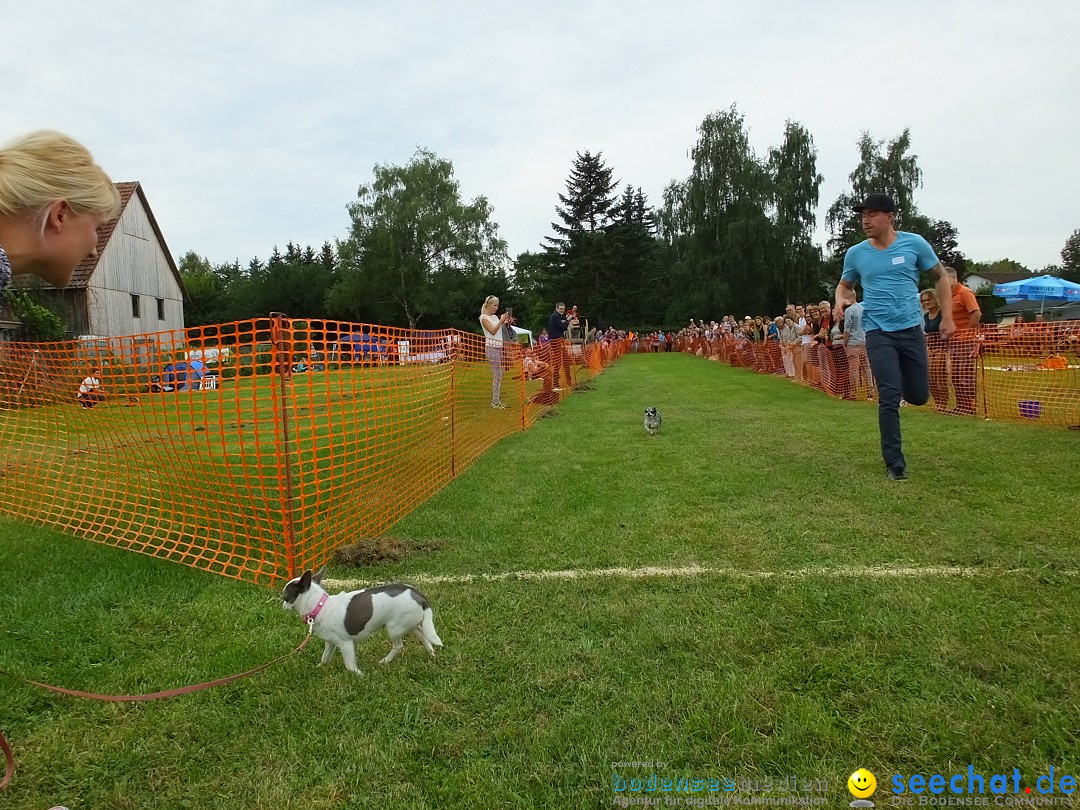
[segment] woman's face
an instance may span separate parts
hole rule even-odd
[[[934,302],[931,296],[923,295],[920,299],[921,306],[925,309],[929,309],[933,307]]]
[[[494,314],[498,310],[500,303],[498,298],[493,297],[489,301],[487,305],[487,310],[489,314]]]
[[[36,272],[46,281],[56,287],[66,287],[70,281],[75,269],[84,259],[97,256],[99,229],[104,223],[104,217],[99,214],[88,214],[76,213],[63,202],[54,204],[48,215],[44,232],[41,254]]]

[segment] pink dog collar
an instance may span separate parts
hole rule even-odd
[[[304,621],[310,626],[312,625],[326,602],[328,598],[328,594],[324,593],[315,608],[304,617]]]

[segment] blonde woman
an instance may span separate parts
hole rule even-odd
[[[945,343],[940,333],[942,314],[939,298],[934,288],[923,289],[919,294],[920,305],[924,312],[923,326],[926,339],[930,388],[930,393],[934,403],[934,409],[939,412],[948,411],[949,391],[948,355]]]
[[[34,274],[55,287],[66,287],[80,261],[96,254],[99,227],[120,214],[120,198],[115,186],[86,149],[74,139],[57,132],[39,131],[22,137],[0,148],[0,296],[14,274]]]
[[[496,316],[500,302],[498,296],[490,295],[485,299],[479,319],[485,336],[485,354],[491,366],[493,375],[491,408],[504,410],[506,406],[501,403],[501,388],[504,364],[504,344],[503,329],[513,323],[512,311],[505,312],[500,316]]]

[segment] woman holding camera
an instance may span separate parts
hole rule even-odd
[[[514,322],[512,310],[508,310],[500,316],[496,316],[500,302],[498,297],[490,294],[485,300],[479,320],[482,326],[485,339],[485,354],[491,366],[493,375],[491,408],[496,409],[505,409],[506,407],[501,401],[501,388],[504,365],[504,343],[507,333]]]

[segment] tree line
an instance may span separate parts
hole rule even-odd
[[[922,212],[915,197],[923,179],[907,128],[893,139],[877,140],[865,132],[857,141],[857,162],[844,192],[828,207],[824,220],[830,236],[823,247],[814,243],[821,183],[813,137],[802,124],[788,120],[777,145],[758,156],[751,147],[744,117],[734,106],[705,116],[690,151],[690,174],[667,184],[658,206],[652,205],[640,187],[617,179],[601,152],[581,151],[575,155],[545,243],[511,261],[486,197],[463,201],[451,162],[421,148],[405,166],[378,165],[347,208],[351,219],[349,235],[317,250],[288,243],[283,253],[275,246],[268,260],[215,264],[191,251],[180,259],[179,268],[188,296],[184,319],[192,326],[258,317],[277,310],[301,318],[325,318],[423,328],[455,327],[475,330],[480,302],[491,292],[515,308],[520,323],[538,329],[557,299],[579,306],[593,324],[646,329],[681,327],[689,317],[712,318],[727,313],[776,313],[788,302],[815,300],[831,295],[846,249],[864,238],[852,204],[874,190],[891,194],[901,211],[900,228],[926,236],[944,262],[964,271],[1023,268],[1007,259],[992,263],[971,262],[960,249],[958,232],[951,223]],[[1065,243],[1061,263],[1042,270],[1080,282],[1080,228]]]

